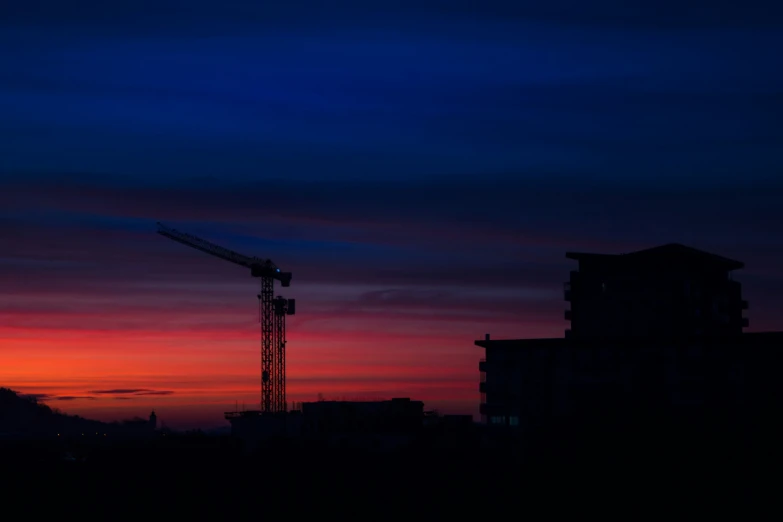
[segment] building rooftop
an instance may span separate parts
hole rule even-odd
[[[715,265],[727,270],[744,269],[744,263],[690,247],[676,243],[668,244],[625,254],[607,254],[572,252],[565,253],[567,258],[579,261],[587,261],[592,260],[599,261],[648,264],[652,263],[661,265],[686,264],[697,264],[701,265],[708,264]]]
[[[579,346],[612,345],[622,344],[630,346],[634,345],[639,346],[649,344],[660,344],[661,339],[653,338],[548,338],[516,339],[478,340],[474,342],[475,345],[484,348],[490,347],[503,348],[533,349],[540,348],[555,348],[565,346]],[[686,344],[694,342],[718,345],[723,344],[735,345],[740,342],[745,346],[772,343],[783,344],[783,332],[758,332],[744,333],[734,336],[706,337],[680,338],[666,339],[666,344]]]

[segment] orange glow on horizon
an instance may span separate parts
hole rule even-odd
[[[225,325],[215,329],[132,330],[0,327],[4,363],[0,369],[0,385],[27,394],[40,394],[48,405],[67,413],[107,421],[147,415],[154,409],[163,423],[173,428],[224,426],[223,413],[238,408],[257,409],[260,398],[260,337],[257,323],[233,331]],[[348,320],[338,324],[324,320],[324,328],[289,328],[287,360],[288,402],[316,401],[319,395],[333,399],[409,397],[425,401],[426,407],[454,413],[478,414],[478,361],[483,353],[472,342],[482,334],[462,332],[460,326],[451,324],[417,335],[417,324],[399,325],[394,319],[376,315],[362,330],[351,332]],[[369,326],[388,331],[375,336],[363,330]],[[503,328],[510,336],[517,329],[511,323]],[[538,325],[543,334],[552,325]]]

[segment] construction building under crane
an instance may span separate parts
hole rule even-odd
[[[283,287],[289,287],[293,275],[289,272],[282,272],[280,268],[269,259],[246,256],[217,245],[195,236],[181,232],[158,223],[158,233],[175,241],[219,258],[250,269],[251,276],[259,278],[261,283],[261,291],[257,296],[259,301],[261,330],[261,412],[266,414],[287,412],[285,355],[286,347],[286,330],[285,323],[286,315],[295,315],[295,300],[274,295],[274,282],[279,281]]]
[[[252,452],[269,439],[298,439],[303,442],[323,443],[329,446],[373,447],[379,449],[389,449],[409,443],[418,436],[424,425],[424,403],[408,398],[394,398],[390,400],[362,401],[331,401],[303,402],[300,409],[295,409],[283,416],[264,416],[252,411],[226,412],[225,417],[230,422],[232,436],[243,442],[244,450]]]

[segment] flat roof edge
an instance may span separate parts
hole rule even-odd
[[[484,348],[491,347],[532,345],[541,344],[567,344],[580,345],[601,343],[614,344],[628,343],[633,344],[658,343],[717,342],[735,342],[745,340],[751,341],[767,339],[776,340],[783,342],[783,331],[765,331],[761,332],[746,332],[733,336],[711,337],[676,338],[613,338],[609,337],[597,338],[532,338],[510,339],[482,340],[474,341],[474,345]]]
[[[529,338],[527,339],[512,339],[478,340],[474,341],[474,345],[481,347],[504,345],[524,344],[543,343],[549,343],[547,344],[569,341],[572,339],[560,338]]]

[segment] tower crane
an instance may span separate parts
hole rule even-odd
[[[274,296],[274,282],[279,281],[284,288],[290,286],[292,276],[291,272],[282,272],[278,266],[269,259],[246,256],[191,235],[166,226],[158,222],[158,234],[211,255],[250,269],[251,276],[260,278],[261,291],[258,295],[260,310],[261,334],[261,404],[263,413],[277,413],[286,411],[286,381],[285,358],[286,339],[285,320],[286,315],[295,315],[295,300]]]

